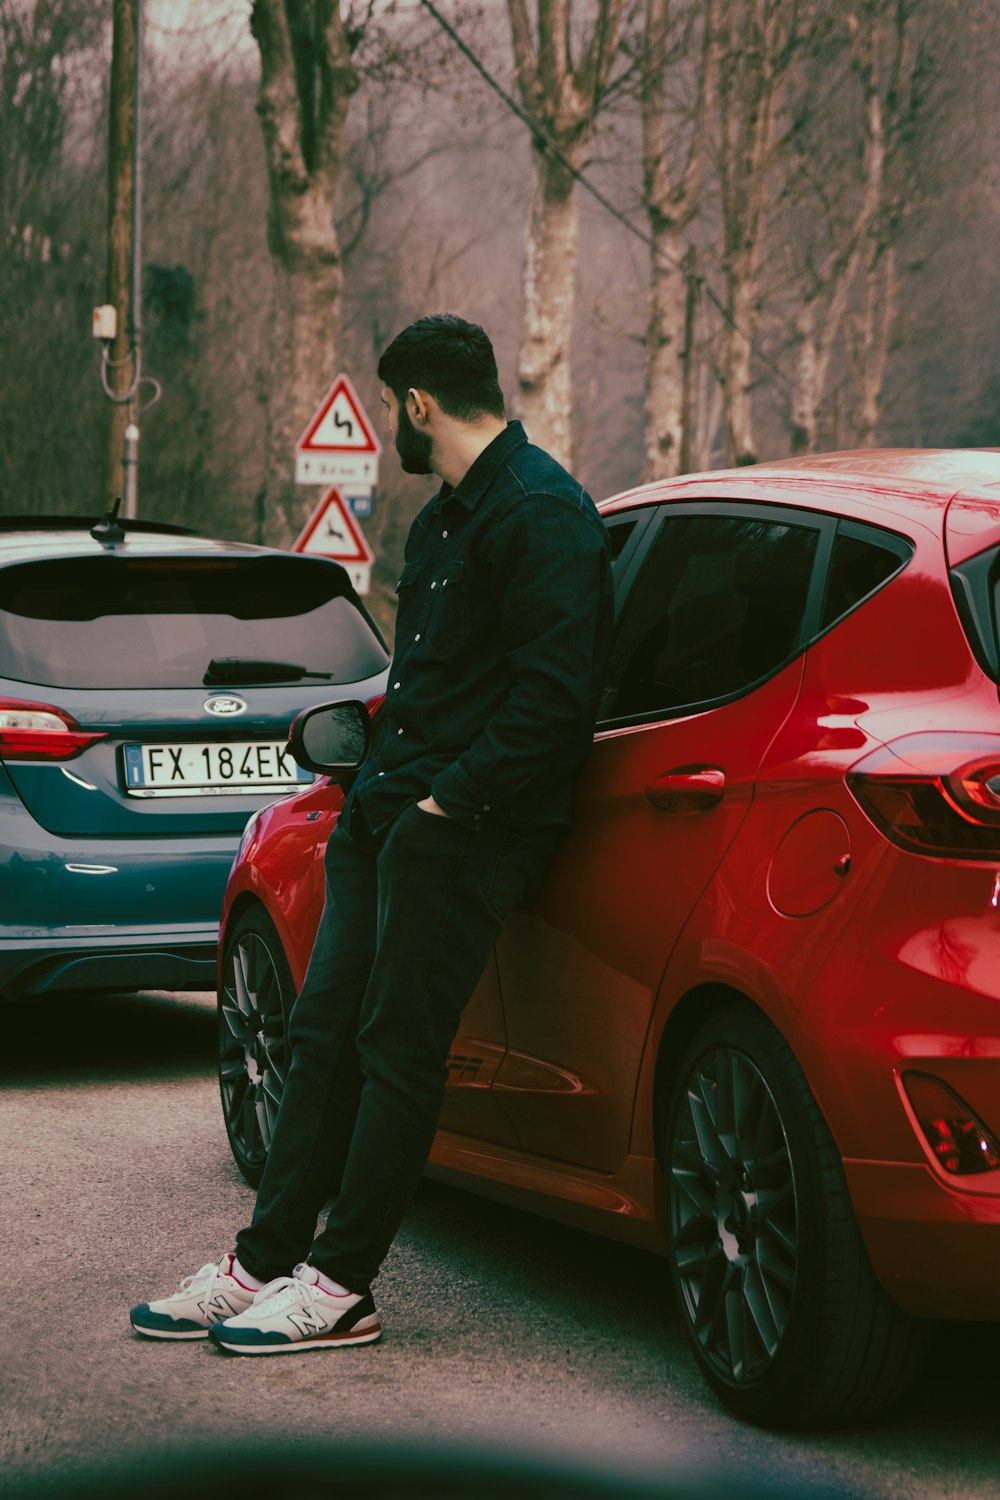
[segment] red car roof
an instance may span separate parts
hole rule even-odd
[[[1000,450],[863,449],[772,461],[749,467],[690,474],[641,486],[609,498],[599,506],[603,515],[636,505],[702,499],[757,500],[831,512],[889,526],[904,521],[921,523],[945,538],[950,565],[1000,541]]]

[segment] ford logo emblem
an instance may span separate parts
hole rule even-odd
[[[246,711],[247,705],[244,700],[234,695],[219,695],[212,697],[205,701],[204,708],[208,711],[221,716],[231,716],[240,714]]]

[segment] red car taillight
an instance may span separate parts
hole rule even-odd
[[[933,1076],[919,1073],[905,1073],[902,1081],[911,1109],[935,1159],[944,1170],[952,1175],[978,1174],[1000,1168],[1000,1144],[974,1112],[947,1086]]]
[[[846,774],[847,786],[867,816],[888,839],[911,852],[944,858],[1000,860],[1000,738],[979,735],[961,736],[915,734],[901,739],[869,755]]]
[[[50,705],[0,697],[0,761],[29,760],[57,761],[72,759],[93,743],[106,737],[106,733],[83,731],[73,718],[60,709]]]

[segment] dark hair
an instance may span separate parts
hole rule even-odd
[[[442,313],[423,317],[404,329],[382,354],[377,371],[379,378],[394,394],[402,407],[408,390],[414,388],[424,390],[436,400],[444,413],[461,421],[474,421],[487,414],[500,418],[505,416],[504,398],[498,382],[497,364],[491,343],[483,328],[452,314]]]

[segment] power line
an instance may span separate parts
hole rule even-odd
[[[736,321],[721,299],[704,277],[690,271],[681,261],[656,245],[653,236],[638,226],[621,210],[574,164],[548,132],[501,85],[431,0],[419,1],[487,84],[546,147],[581,186],[630,233],[639,239],[652,253],[683,273],[687,281],[706,296],[729,326],[744,339],[755,354],[789,388],[794,389],[795,383]]]

